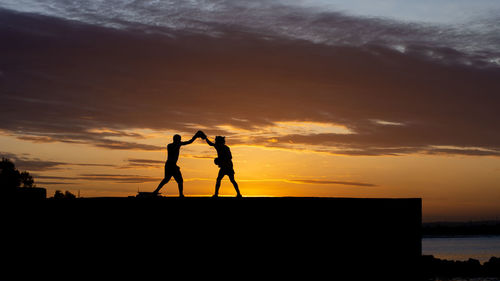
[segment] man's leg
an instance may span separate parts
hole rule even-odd
[[[224,176],[223,171],[222,173],[222,169],[220,169],[218,175],[217,180],[216,178],[215,192],[213,196],[214,197],[218,197],[219,189],[220,189],[221,181]]]
[[[154,195],[158,194],[159,190],[166,184],[168,183],[172,176],[170,175],[166,175],[160,183],[157,188],[153,193]]]
[[[181,173],[180,170],[174,175],[174,178],[176,181],[178,185],[179,193],[179,197],[184,197],[183,190],[183,178]]]
[[[228,176],[235,189],[237,193],[237,197],[241,197],[241,194],[239,190],[237,182],[235,181],[234,174],[229,174]]]

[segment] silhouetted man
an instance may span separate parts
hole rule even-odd
[[[220,169],[216,181],[215,192],[213,197],[218,197],[218,193],[220,188],[222,178],[226,175],[228,176],[235,189],[237,193],[237,197],[242,197],[237,184],[234,177],[235,172],[234,172],[231,152],[229,148],[225,143],[225,137],[220,136],[216,136],[214,144],[202,133],[202,138],[204,138],[209,145],[215,147],[217,152],[218,156],[215,160],[214,158],[214,163],[219,166]]]
[[[173,136],[173,142],[167,145],[167,153],[168,151],[167,159],[164,170],[165,170],[165,174],[163,179],[160,183],[157,188],[153,193],[153,195],[157,195],[160,189],[173,177],[176,181],[178,185],[179,193],[179,197],[184,197],[183,192],[183,180],[182,175],[180,169],[177,165],[178,160],[181,146],[191,144],[196,138],[200,136],[198,131],[190,140],[185,142],[181,142],[181,136],[177,134]]]

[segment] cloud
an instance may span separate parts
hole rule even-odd
[[[62,0],[40,1],[8,1],[2,6],[22,12],[29,12],[111,28],[127,30],[136,30],[161,33],[174,37],[180,32],[195,34],[206,34],[219,38],[234,30],[241,32],[251,32],[267,38],[277,37],[295,40],[304,40],[320,44],[358,46],[371,43],[382,43],[389,46],[403,46],[411,49],[413,45],[430,45],[448,49],[452,48],[472,56],[482,56],[488,53],[496,53],[498,59],[498,26],[499,18],[494,16],[474,17],[470,20],[460,21],[454,25],[443,25],[424,23],[420,19],[418,24],[404,19],[399,21],[384,14],[378,17],[376,12],[368,16],[350,15],[339,12],[337,7],[347,6],[320,1],[306,1],[257,0],[252,2],[235,0],[209,1],[122,1],[86,1],[70,2]],[[492,7],[490,11],[498,10],[500,5],[489,2],[474,5],[433,3],[433,6],[427,3],[422,5],[426,8],[423,14],[428,15],[442,12],[441,18],[451,18],[444,12],[463,7],[460,14],[467,14],[474,6]],[[371,2],[347,5],[352,11],[371,10],[366,6],[376,6]],[[418,4],[406,3],[398,6],[401,13],[402,7],[418,7]],[[407,16],[416,14],[419,8],[408,8],[411,12],[406,11]],[[452,18],[458,18],[455,12]]]
[[[165,164],[164,163],[164,161],[159,160],[143,159],[130,159],[126,160],[131,164],[140,165],[151,165],[156,166]]]
[[[428,154],[455,154],[459,155],[480,156],[500,156],[500,151],[484,149],[480,148],[456,148],[436,147],[431,147],[428,149],[424,151]]]
[[[25,155],[18,155],[11,153],[4,152],[0,152],[0,157],[7,158],[11,160],[15,163],[17,169],[21,170],[34,171],[45,171],[56,170],[60,169],[65,166],[79,166],[102,167],[113,167],[116,165],[110,164],[88,163],[75,163],[63,162],[57,161],[43,160],[39,158],[35,158]]]
[[[34,175],[35,179],[42,179],[42,181],[36,183],[44,183],[43,179],[44,180],[52,180],[51,184],[61,183],[65,183],[78,184],[78,181],[93,181],[104,182],[127,183],[135,183],[154,182],[159,181],[162,179],[160,178],[153,177],[142,175],[117,174],[113,174],[87,173],[89,174],[83,174],[72,176],[61,176]]]
[[[116,168],[123,169],[130,169],[149,168],[158,168],[163,166],[165,161],[148,159],[137,159],[129,158],[123,166],[119,166]]]
[[[60,166],[65,164],[64,162],[50,161],[46,161],[36,158],[31,158],[24,156],[19,156],[15,154],[6,152],[0,152],[0,157],[12,160],[15,164],[17,169],[21,170],[36,171],[44,171],[49,170],[56,169]]]
[[[82,174],[74,179],[92,181],[110,181],[118,183],[136,183],[153,182],[160,181],[161,178],[139,175],[115,174],[114,174]]]
[[[441,136],[436,132],[436,136],[426,135],[419,136],[417,132],[408,132],[408,130],[402,128],[401,130],[392,130],[386,134],[377,132],[369,134],[331,134],[291,135],[279,136],[271,138],[254,138],[253,142],[272,147],[276,147],[290,149],[294,148],[304,150],[308,150],[335,154],[367,156],[390,155],[395,156],[415,153],[428,154],[445,154],[458,155],[481,156],[500,156],[500,151],[497,145],[492,142],[485,140],[478,142],[468,138],[465,133],[458,136],[454,147],[447,147]],[[469,147],[470,144],[476,144],[476,147]],[[385,137],[389,135],[392,139]]]
[[[33,175],[37,178],[43,179],[58,180],[73,180],[77,178],[73,177],[59,176],[48,176],[35,174]]]
[[[166,18],[153,7],[138,7],[143,13],[122,22],[122,10],[116,9],[111,19],[104,13],[80,13],[96,21],[76,17],[77,21],[63,19],[76,15],[64,13],[72,11],[58,1],[55,8],[65,12],[58,18],[0,10],[0,36],[5,39],[0,51],[9,55],[1,58],[0,131],[32,142],[62,142],[91,145],[111,149],[160,150],[159,146],[144,143],[142,134],[129,133],[137,129],[165,130],[195,133],[194,123],[211,135],[227,135],[229,144],[256,145],[355,155],[397,155],[415,153],[436,153],[484,156],[498,156],[500,139],[498,108],[500,87],[500,67],[488,61],[498,57],[499,38],[488,30],[483,33],[459,35],[455,28],[419,25],[388,20],[360,18],[335,12],[324,13],[291,7],[266,11],[261,1],[247,16],[242,2],[235,5],[223,1],[206,7],[199,21],[193,21],[188,7],[168,24],[152,27]],[[336,124],[350,133],[313,131],[282,126],[281,130],[268,130],[295,122],[309,122],[313,124]],[[236,10],[241,11],[222,21],[219,12],[225,15]],[[256,21],[257,15],[264,15],[262,22]],[[271,11],[277,12],[275,20]]]
[[[191,154],[183,154],[182,157],[190,158],[201,159],[213,159],[215,157],[214,154],[203,154],[199,155]]]
[[[17,135],[17,139],[31,141],[37,143],[48,143],[59,142],[77,144],[89,144],[98,147],[110,149],[125,150],[148,150],[153,151],[162,149],[160,146],[127,141],[108,139],[109,134],[81,131],[81,132],[65,134],[59,134],[40,132],[35,132],[36,136],[30,135]],[[120,134],[114,134],[115,137],[126,136],[130,136],[124,132]],[[25,132],[29,134],[31,132]]]
[[[290,180],[285,180],[288,182],[302,184],[310,184],[331,185],[347,185],[351,186],[370,187],[376,187],[377,185],[372,184],[368,183],[356,182],[342,181],[324,180],[320,180],[300,179],[296,179]]]
[[[79,183],[69,182],[64,182],[48,181],[37,181],[36,184],[39,185],[74,185]]]
[[[126,164],[124,166],[120,166],[117,168],[124,169],[128,169],[149,168],[156,168],[163,167],[165,164],[165,160],[141,159],[130,158],[126,160]],[[197,155],[185,153],[183,153],[182,156],[184,158],[206,159],[211,159],[215,157],[212,155]]]

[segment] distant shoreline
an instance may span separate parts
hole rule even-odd
[[[500,258],[496,257],[492,257],[486,262],[481,264],[478,260],[470,258],[466,261],[459,261],[442,259],[436,258],[432,255],[422,255],[422,272],[424,272],[426,279],[434,277],[447,278],[457,278],[455,277],[470,278],[486,277],[499,278],[500,276]]]
[[[422,223],[422,237],[430,238],[433,237],[449,237],[472,236],[496,236],[500,235],[500,221],[493,220],[493,221],[460,222],[444,222]]]

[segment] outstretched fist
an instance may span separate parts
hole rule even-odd
[[[207,138],[205,134],[200,129],[196,134],[196,135],[194,136],[199,137],[203,139],[206,139]]]

